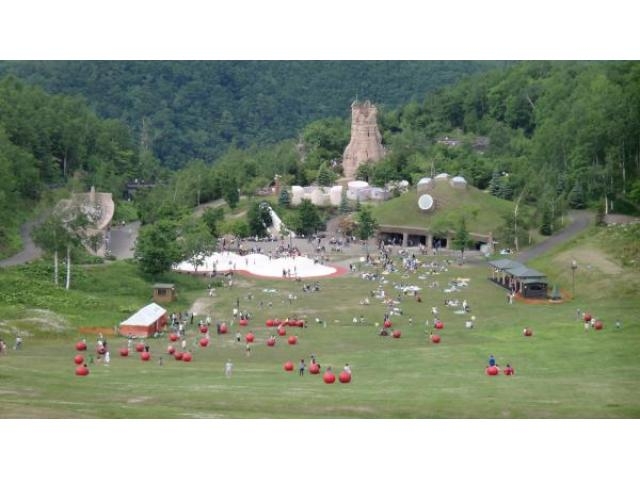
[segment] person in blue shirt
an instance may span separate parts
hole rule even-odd
[[[489,357],[489,366],[494,366],[496,365],[496,361],[494,356],[492,353]]]

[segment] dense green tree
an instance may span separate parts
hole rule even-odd
[[[168,220],[159,220],[159,222],[141,227],[136,243],[134,256],[143,272],[152,275],[159,275],[170,270],[173,264],[179,262],[183,257],[183,252],[178,242],[178,229],[175,222]]]
[[[373,215],[371,206],[366,205],[362,205],[358,211],[356,215],[356,235],[359,239],[363,240],[367,240],[373,236],[377,227],[377,223]]]
[[[471,238],[466,226],[466,222],[464,217],[462,217],[459,222],[455,235],[452,241],[453,247],[461,252],[461,262],[464,262],[464,253],[467,248],[469,248],[471,242]]]
[[[322,225],[318,207],[314,205],[309,199],[303,199],[297,209],[298,213],[298,221],[296,227],[296,233],[308,236],[317,232]]]
[[[215,237],[219,236],[218,231],[218,226],[224,218],[224,211],[223,207],[215,208],[208,207],[203,211],[202,218],[209,231],[210,234]]]

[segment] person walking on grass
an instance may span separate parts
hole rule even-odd
[[[304,375],[305,367],[306,369],[305,360],[303,359],[301,359],[299,365],[299,375],[302,376]]]
[[[230,359],[229,358],[225,364],[225,374],[226,378],[231,378],[232,375],[233,365]]]

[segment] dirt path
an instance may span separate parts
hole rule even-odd
[[[515,259],[521,263],[525,263],[539,256],[560,244],[565,242],[574,237],[593,224],[594,216],[592,212],[584,210],[573,210],[568,213],[572,221],[569,225],[551,237],[529,249],[520,253]]]

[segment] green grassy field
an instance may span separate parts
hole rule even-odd
[[[280,279],[268,280],[236,276],[233,287],[218,287],[214,297],[208,297],[204,279],[171,275],[164,279],[177,282],[180,301],[167,309],[185,311],[195,303],[200,316],[230,323],[236,302],[253,317],[247,327],[232,326],[226,336],[212,332],[212,343],[206,349],[198,346],[195,326],[188,331],[188,347],[193,353],[192,363],[178,362],[165,352],[169,342],[166,336],[149,340],[152,360],[143,363],[135,352],[127,358],[117,356],[126,339],[113,336],[112,327],[150,299],[150,280],[140,277],[133,264],[124,262],[78,269],[75,286],[70,292],[48,286],[45,264],[0,271],[2,299],[0,333],[11,348],[16,327],[26,333],[23,349],[0,356],[0,418],[185,418],[360,418],[491,419],[514,418],[639,418],[640,364],[637,353],[640,331],[636,313],[640,302],[634,290],[618,290],[617,277],[627,284],[639,281],[637,272],[626,269],[610,273],[611,266],[600,260],[576,273],[576,298],[561,304],[506,304],[506,291],[487,280],[490,272],[483,260],[460,266],[451,263],[446,271],[430,276],[423,267],[412,275],[399,272],[383,275],[384,283],[362,279],[360,273],[376,271],[360,264],[361,271],[337,278],[320,279],[320,292],[302,293],[300,283]],[[86,377],[74,376],[75,341],[85,336],[92,354],[96,334],[81,334],[78,327],[103,327],[113,356],[109,366],[96,362],[89,365],[91,373]],[[565,292],[572,286],[562,268],[563,258],[576,252],[598,258],[596,246],[583,239],[538,261],[534,268],[544,267]],[[315,354],[323,369],[329,365],[338,373],[346,362],[352,366],[353,378],[350,384],[324,384],[320,375],[297,375],[297,363]],[[393,328],[402,331],[399,339],[377,335],[386,306],[372,297],[370,306],[359,303],[380,286],[390,298],[399,298],[403,315],[392,315]],[[266,338],[274,331],[264,326],[267,318],[306,318],[308,328],[289,327],[273,348],[266,346]],[[444,326],[441,344],[429,344],[424,320],[432,320],[431,306],[438,306]],[[517,375],[489,377],[483,371],[490,353],[495,355],[500,365],[513,364]],[[576,317],[577,307],[603,320],[605,329],[585,331]],[[457,314],[443,305],[445,298],[469,301],[471,314]],[[394,288],[399,284],[420,286],[422,303]],[[442,292],[450,280],[458,278],[469,279],[468,286],[455,293]],[[244,334],[250,330],[257,336],[249,357],[245,352]],[[224,364],[229,358],[235,366],[232,378],[224,377]],[[477,317],[475,329],[463,328],[470,315]],[[296,366],[293,372],[285,372],[282,365],[289,360]],[[287,345],[287,336],[298,335],[297,345]],[[366,325],[354,325],[351,319],[362,315]],[[524,327],[533,329],[533,337],[523,337]],[[444,262],[445,256],[421,259]],[[622,329],[614,328],[615,320],[622,320]],[[235,341],[235,332],[242,333],[242,342]],[[429,288],[437,280],[439,288]]]

